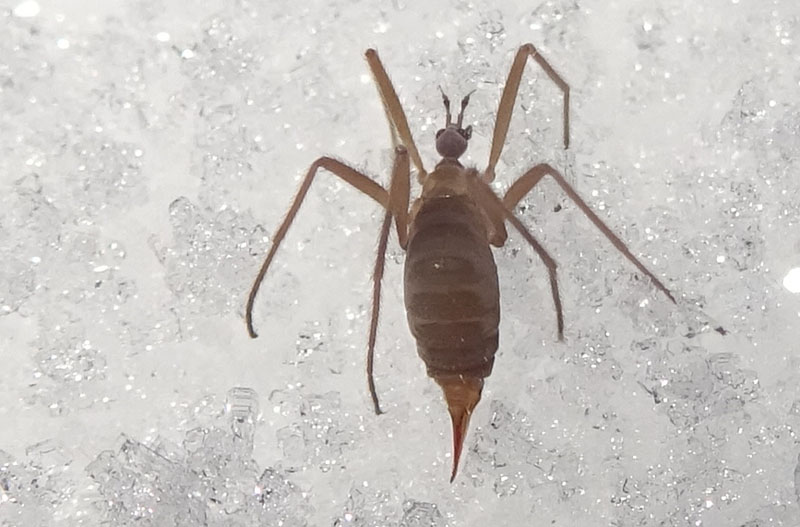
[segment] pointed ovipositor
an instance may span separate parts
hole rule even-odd
[[[453,446],[453,464],[450,482],[452,483],[456,476],[463,446],[472,412],[480,400],[483,386],[483,378],[470,377],[458,375],[450,375],[435,378],[436,382],[442,387],[452,422]]]

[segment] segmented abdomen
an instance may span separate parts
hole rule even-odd
[[[498,347],[499,295],[496,267],[488,241],[483,217],[476,205],[465,196],[430,198],[424,202],[415,217],[409,237],[405,270],[405,303],[410,329],[417,342],[418,353],[426,364],[430,377],[436,377],[445,374],[463,374],[486,378],[491,372],[495,353]]]

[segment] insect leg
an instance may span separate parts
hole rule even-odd
[[[377,254],[373,274],[373,287],[372,308],[368,340],[367,367],[368,386],[376,414],[382,413],[376,391],[373,374],[374,354],[380,309],[381,285],[385,267],[385,252],[387,247],[392,217],[394,216],[401,247],[405,249],[407,241],[407,213],[409,198],[409,162],[407,150],[402,146],[397,146],[395,150],[395,159],[390,186],[390,194],[389,198],[391,206],[387,208],[380,231]]]
[[[401,144],[407,148],[411,160],[419,172],[417,178],[421,181],[427,175],[410,130],[404,111],[391,81],[387,74],[377,53],[374,49],[369,49],[364,53],[375,80],[392,132],[392,138],[396,143],[398,135]]]
[[[517,52],[506,82],[499,105],[493,135],[489,162],[483,176],[485,181],[492,182],[495,177],[494,170],[499,158],[505,142],[514,105],[528,55],[536,61],[555,84],[563,91],[563,141],[565,150],[569,147],[569,96],[570,90],[569,86],[532,44],[528,43],[520,47]]]
[[[555,261],[518,218],[514,215],[513,210],[505,205],[486,182],[476,180],[473,194],[492,218],[500,216],[509,221],[538,254],[548,270],[552,296],[556,313],[558,336],[559,341],[563,341],[563,330],[564,326],[562,306],[557,281],[557,265]]]
[[[373,372],[374,370],[374,354],[377,332],[377,327],[379,318],[382,280],[385,266],[385,256],[392,219],[392,211],[387,209],[385,213],[379,236],[378,248],[373,273],[373,287],[372,308],[368,338],[367,371],[368,388],[374,407],[375,413],[379,415],[383,413],[380,407],[375,385]]]
[[[281,243],[293,221],[304,199],[317,172],[321,168],[326,169],[369,196],[386,208],[390,207],[389,193],[381,186],[365,175],[337,160],[327,157],[321,157],[311,165],[287,214],[274,236],[268,253],[250,291],[246,307],[246,323],[249,335],[253,338],[257,337],[252,321],[252,313],[255,299],[262,281]]]
[[[560,173],[548,164],[539,164],[529,170],[513,183],[506,193],[503,201],[508,210],[512,210],[516,205],[545,175],[551,175],[555,180],[578,207],[595,225],[615,247],[619,251],[638,269],[652,280],[655,286],[660,290],[675,304],[676,300],[670,292],[654,274],[645,267],[643,263],[632,254],[624,242],[612,232],[610,228],[595,214]]]

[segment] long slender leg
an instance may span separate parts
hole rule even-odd
[[[497,114],[493,136],[489,162],[483,177],[485,181],[492,182],[495,177],[494,169],[498,161],[504,145],[523,72],[528,56],[534,59],[557,86],[563,91],[563,140],[565,149],[569,148],[569,96],[570,90],[569,86],[552,67],[543,56],[539,54],[533,45],[529,43],[520,47],[516,55],[508,76],[501,98]]]
[[[405,249],[407,242],[407,213],[409,197],[409,162],[407,150],[402,145],[395,148],[395,161],[390,186],[390,196],[391,208],[387,208],[381,228],[373,274],[373,293],[368,341],[367,368],[368,386],[376,414],[382,413],[376,391],[373,373],[374,355],[380,309],[382,279],[385,267],[385,256],[392,219],[394,215],[401,247]]]
[[[373,287],[372,308],[368,340],[367,367],[367,372],[368,386],[374,407],[375,413],[379,415],[383,413],[380,407],[375,385],[373,373],[374,365],[374,354],[380,309],[382,279],[385,267],[385,252],[387,247],[392,218],[391,210],[386,210],[380,232],[377,253],[373,274]]]
[[[503,204],[489,187],[489,191],[494,197],[481,196],[486,192],[486,188],[478,188],[473,190],[473,194],[485,204],[483,210],[487,217],[488,221],[488,227],[489,243],[496,247],[500,247],[504,246],[508,236],[505,224],[506,218],[506,214]],[[469,178],[474,181],[479,181],[480,179],[477,169],[471,168]],[[487,187],[484,183],[481,187]]]
[[[377,53],[374,49],[369,49],[364,53],[375,80],[390,124],[399,136],[401,142],[407,149],[411,159],[418,171],[418,179],[422,180],[427,175],[413,138],[403,109],[392,83],[387,74]]]
[[[273,242],[251,289],[249,295],[246,308],[246,323],[249,335],[253,338],[257,337],[252,321],[252,312],[255,299],[262,281],[281,243],[293,221],[319,168],[326,169],[369,196],[388,210],[391,206],[388,192],[381,186],[365,175],[337,160],[327,157],[321,157],[311,165],[287,214],[273,238]]]
[[[513,210],[517,203],[546,175],[551,175],[564,191],[580,209],[621,253],[643,273],[651,279],[656,287],[664,293],[674,304],[676,301],[671,293],[655,275],[645,267],[643,263],[631,253],[625,243],[621,241],[601,219],[595,214],[560,173],[548,164],[539,164],[529,170],[513,183],[506,193],[503,201],[508,210]]]
[[[563,341],[563,330],[564,326],[563,313],[557,281],[557,265],[555,261],[524,225],[492,190],[486,182],[477,180],[474,195],[479,201],[485,210],[489,211],[490,217],[495,218],[500,215],[511,223],[538,254],[548,270],[552,296],[556,313],[558,336],[559,341]]]
[[[395,219],[399,244],[404,251],[407,247],[409,206],[410,196],[410,172],[408,151],[404,146],[400,145],[395,147],[395,160],[390,183],[389,197],[391,209]]]

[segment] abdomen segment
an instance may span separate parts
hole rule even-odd
[[[491,372],[495,353],[498,347],[499,297],[497,273],[480,210],[465,196],[431,198],[424,202],[415,216],[409,238],[405,271],[405,303],[410,329],[417,342],[418,353],[425,363],[430,376],[435,378],[454,374],[480,378],[487,377]]]

